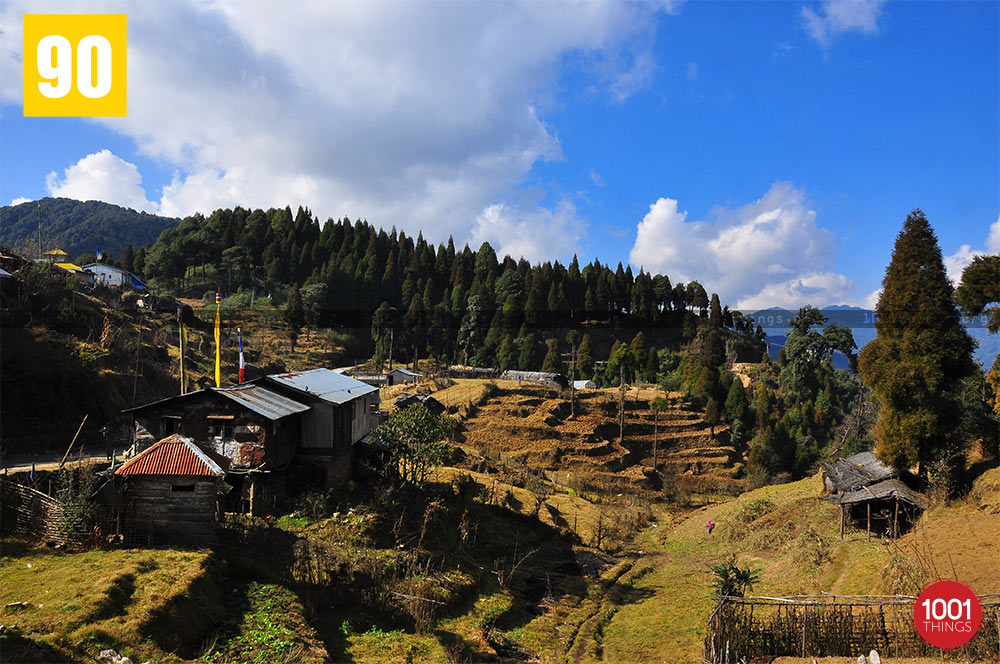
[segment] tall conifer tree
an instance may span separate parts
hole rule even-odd
[[[957,426],[961,418],[961,382],[975,370],[972,358],[973,342],[961,324],[936,237],[923,212],[918,209],[910,213],[897,237],[892,257],[883,281],[883,290],[877,305],[877,338],[865,347],[859,358],[860,375],[881,407],[875,430],[878,456],[898,470],[918,465],[921,475],[926,475],[929,465],[940,461],[951,474],[961,469],[965,442]]]

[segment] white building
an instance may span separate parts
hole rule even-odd
[[[145,290],[147,287],[143,282],[130,272],[112,265],[101,263],[92,263],[87,265],[83,266],[84,270],[91,272],[94,276],[96,282],[102,285],[112,287],[130,287]]]

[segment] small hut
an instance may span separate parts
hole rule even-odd
[[[405,368],[396,368],[391,370],[387,373],[389,385],[396,385],[405,383],[410,384],[414,384],[418,382],[423,378],[423,374],[417,373]]]
[[[841,537],[843,537],[848,519],[857,522],[862,521],[869,537],[873,531],[897,536],[914,522],[926,505],[925,497],[914,488],[919,487],[919,479],[910,473],[900,473],[882,463],[872,452],[864,452],[823,465],[824,486],[830,494],[825,500],[841,507]],[[862,516],[856,513],[855,508],[864,505]]]
[[[217,495],[224,489],[223,479],[229,466],[229,460],[216,452],[199,446],[190,438],[175,434],[161,440],[128,461],[114,472],[121,485],[122,492],[129,502],[136,520],[146,524],[156,540],[201,545],[211,544],[214,539]]]
[[[597,386],[594,380],[577,380],[573,382],[573,386],[575,390],[596,389]]]

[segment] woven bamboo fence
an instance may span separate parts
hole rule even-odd
[[[916,633],[912,615],[915,598],[907,596],[827,596],[817,597],[802,596],[782,598],[748,597],[722,597],[710,618],[705,643],[705,663],[710,664],[731,664],[763,656],[844,656],[853,658],[875,649],[883,656],[902,657],[940,655],[943,651],[929,645]],[[1000,662],[1000,595],[981,595],[982,621],[976,636],[962,648],[945,652],[964,660]]]
[[[58,500],[32,488],[0,477],[0,505],[3,511],[0,517],[3,533],[25,538],[33,538],[51,540],[57,540],[62,538],[63,509]]]

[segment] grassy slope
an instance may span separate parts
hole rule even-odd
[[[155,633],[154,618],[167,612],[170,599],[187,589],[203,575],[210,555],[202,551],[146,550],[95,551],[73,554],[41,548],[27,548],[16,542],[4,541],[0,569],[0,605],[16,602],[28,602],[31,606],[21,609],[4,609],[2,621],[9,628],[15,624],[21,637],[4,644],[4,661],[52,661],[52,657],[64,661],[76,661],[95,655],[104,647],[118,648],[138,662],[152,657],[160,661],[176,661],[152,642],[138,635]],[[204,607],[209,614],[214,607]]]
[[[895,543],[867,538],[863,531],[849,530],[844,541],[839,540],[839,512],[835,507],[817,499],[822,488],[818,476],[785,485],[762,488],[725,503],[697,510],[670,527],[649,528],[640,539],[642,562],[655,570],[636,582],[635,587],[643,591],[638,600],[620,605],[604,631],[604,661],[639,662],[654,661],[701,662],[705,622],[714,605],[709,593],[711,565],[735,556],[738,563],[762,569],[761,580],[754,592],[760,595],[817,594],[824,591],[844,594],[914,592],[936,577],[956,577],[982,594],[1000,592],[1000,468],[983,474],[969,498],[927,511],[914,530]],[[750,523],[741,520],[743,507],[764,497],[776,508]],[[712,536],[705,534],[705,521],[710,518],[718,524]]]

